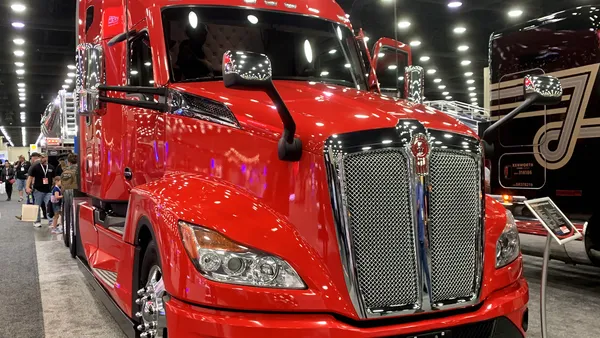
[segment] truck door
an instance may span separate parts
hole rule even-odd
[[[160,178],[165,172],[165,121],[164,113],[149,109],[130,107],[124,107],[132,124],[133,130],[132,140],[133,150],[130,167],[133,174],[132,182],[134,186],[147,183]],[[128,85],[133,86],[154,86],[153,60],[149,35],[142,27],[141,33],[129,41],[129,66]],[[140,94],[127,94],[127,99],[152,101],[156,99],[150,95]]]

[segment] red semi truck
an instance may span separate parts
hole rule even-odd
[[[480,140],[471,129],[446,114],[421,104],[423,72],[419,67],[409,67],[405,79],[408,101],[380,95],[376,70],[399,72],[386,55],[397,53],[410,66],[410,48],[399,42],[382,38],[370,54],[363,39],[354,35],[346,15],[334,1],[208,0],[89,0],[78,2],[77,86],[80,188],[64,195],[66,242],[99,296],[130,337],[523,337],[527,328],[528,287],[523,275],[516,223],[502,205],[483,193],[483,152]]]

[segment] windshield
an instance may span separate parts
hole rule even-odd
[[[360,89],[366,89],[365,71],[357,52],[357,43],[352,33],[347,27],[317,18],[279,12],[225,7],[197,7],[165,8],[162,13],[166,44],[169,50],[171,82],[188,82],[218,80],[222,79],[222,56],[225,51],[246,51],[266,54],[271,59],[273,79],[328,82]]]

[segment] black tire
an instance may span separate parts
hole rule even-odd
[[[70,237],[69,233],[71,217],[70,216],[70,208],[72,201],[69,191],[65,191],[62,206],[62,213],[63,237],[64,243],[66,247],[70,247]]]
[[[146,288],[149,278],[152,273],[152,271],[156,271],[156,267],[158,267],[159,273],[160,278],[162,279],[162,267],[160,263],[160,257],[157,245],[155,241],[152,239],[146,248],[140,269],[139,288]],[[157,329],[159,333],[155,336],[157,337],[164,338],[168,337],[168,334],[166,326],[166,320],[163,313],[162,318],[164,322],[160,319],[156,318],[158,323],[161,323]],[[139,311],[143,312],[142,306],[140,306]],[[156,304],[156,300],[154,303]]]
[[[595,266],[600,267],[600,255],[599,257],[600,249],[600,223],[598,223],[598,217],[592,216],[588,222],[584,237],[584,241],[586,252],[590,260]]]
[[[70,254],[72,258],[77,258],[77,252],[78,246],[82,246],[77,237],[78,229],[79,218],[78,207],[73,208],[72,200],[68,207],[69,213],[68,233],[65,226],[65,234],[69,239],[70,244],[69,248]]]

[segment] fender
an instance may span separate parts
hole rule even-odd
[[[150,225],[159,248],[167,292],[174,297],[192,303],[217,308],[270,312],[301,311],[332,311],[351,317],[356,316],[345,285],[336,285],[330,277],[331,273],[317,253],[311,248],[292,224],[245,190],[215,178],[180,172],[170,172],[160,179],[137,187],[131,191],[127,223],[138,225],[125,230],[125,242],[136,244],[140,225]],[[181,240],[178,225],[179,220],[214,230],[245,246],[276,255],[285,260],[296,270],[307,286],[306,290],[287,290],[244,286],[214,282],[202,277],[190,260]]]

